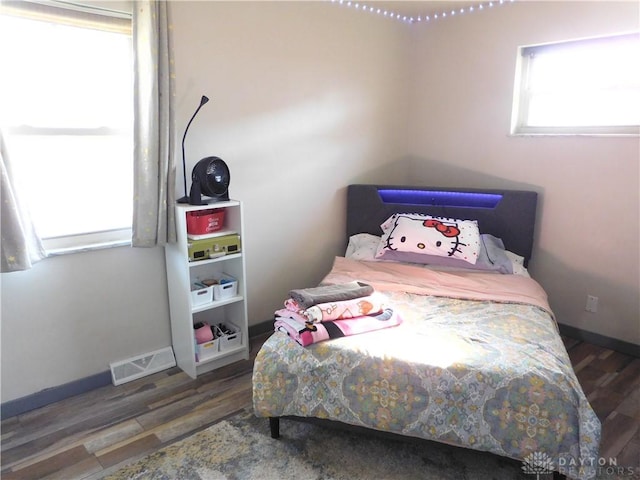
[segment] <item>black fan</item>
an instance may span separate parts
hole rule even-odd
[[[200,160],[195,166],[192,171],[192,183],[189,198],[189,204],[194,205],[202,205],[206,203],[202,199],[202,195],[210,197],[217,201],[224,200],[229,200],[228,189],[230,182],[230,172],[226,163],[220,157],[211,156]]]
[[[214,156],[203,158],[196,164],[192,171],[192,185],[188,197],[186,191],[187,187],[186,174],[185,143],[186,136],[190,126],[195,117],[200,110],[210,99],[203,95],[199,105],[189,121],[185,130],[182,140],[182,160],[184,183],[184,196],[176,201],[179,203],[188,203],[192,205],[203,205],[207,203],[202,200],[202,195],[208,196],[217,201],[222,200],[229,200],[228,189],[230,181],[230,174],[227,164],[221,159]]]

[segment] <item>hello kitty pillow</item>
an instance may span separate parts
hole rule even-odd
[[[419,214],[396,213],[389,217],[381,226],[384,233],[382,237],[376,253],[376,258],[381,258],[385,253],[390,251],[429,255],[459,259],[469,263],[475,266],[480,250],[480,234],[477,222],[469,220],[462,220]]]

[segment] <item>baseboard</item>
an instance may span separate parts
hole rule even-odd
[[[33,394],[3,403],[0,407],[0,416],[2,420],[51,404],[82,393],[111,384],[111,372],[109,370],[58,386],[49,388]]]
[[[271,319],[249,327],[249,337],[255,337],[264,334],[268,332],[273,332],[274,328],[274,321],[275,320]]]
[[[0,416],[2,420],[42,407],[91,390],[112,384],[111,371],[106,371],[62,385],[54,387],[14,400],[3,403],[0,407]],[[586,331],[567,325],[559,324],[560,334],[617,351],[631,356],[640,357],[640,346],[638,345]],[[249,337],[255,337],[273,331],[273,319],[249,327]]]
[[[640,345],[609,337],[592,332],[587,331],[571,326],[562,324],[558,324],[561,335],[562,335],[616,351],[635,357],[640,357]]]
[[[13,400],[0,404],[0,417],[2,420],[28,412],[65,399],[80,394],[88,392],[92,390],[112,384],[111,370],[97,374],[61,385],[53,387]],[[273,320],[271,320],[249,327],[249,337],[258,336],[273,330]]]

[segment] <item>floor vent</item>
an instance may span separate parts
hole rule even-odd
[[[110,366],[113,385],[118,385],[170,368],[176,365],[175,358],[171,347],[167,347],[162,349],[134,357],[121,361],[110,363]]]

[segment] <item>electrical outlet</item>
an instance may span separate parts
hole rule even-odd
[[[591,295],[587,295],[585,310],[592,313],[596,313],[597,312],[598,304],[598,297]]]

